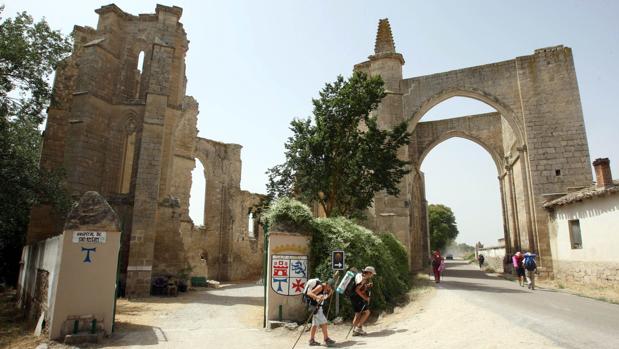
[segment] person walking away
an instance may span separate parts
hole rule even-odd
[[[441,271],[440,269],[443,262],[442,256],[441,256],[439,251],[437,250],[433,252],[432,259],[432,267],[434,275],[435,280],[435,284],[440,282],[440,277]]]
[[[529,252],[524,254],[523,265],[525,269],[526,277],[529,289],[534,290],[535,288],[535,275],[537,271],[537,265],[535,259],[536,255]]]
[[[485,256],[484,258],[483,254],[479,254],[478,258],[479,266],[480,270],[481,270],[485,260]]]
[[[524,260],[522,253],[519,251],[515,253],[515,254],[512,258],[512,262],[517,274],[519,283],[521,287],[524,287],[525,270],[523,264],[523,258]]]
[[[323,309],[324,300],[326,300],[333,292],[333,280],[329,279],[326,283],[317,284],[313,289],[307,291],[307,295],[310,300],[310,306],[315,307],[313,308],[312,325],[310,331],[310,335],[309,346],[320,346],[321,344],[315,340],[315,335],[319,326],[322,329],[323,337],[326,347],[336,343],[328,335],[328,330],[327,326],[328,322],[324,314]]]
[[[355,276],[355,287],[350,297],[351,303],[355,313],[353,320],[353,336],[365,335],[367,333],[363,330],[363,326],[370,314],[369,306],[370,298],[370,291],[373,285],[371,280],[376,274],[375,268],[371,266],[367,266],[363,271]]]

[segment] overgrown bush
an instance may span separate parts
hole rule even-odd
[[[346,266],[360,270],[369,265],[376,267],[377,274],[373,279],[373,284],[370,308],[375,311],[392,310],[394,306],[403,301],[406,293],[410,288],[410,277],[407,254],[404,246],[395,239],[392,234],[377,234],[342,217],[322,218],[313,220],[313,229],[310,266],[311,274],[324,280],[333,276],[330,264],[331,252],[335,250],[344,250],[346,254]],[[340,315],[347,318],[352,317],[353,313],[348,297],[341,297]]]
[[[291,224],[302,230],[311,232],[312,236],[310,263],[310,278],[317,277],[324,281],[333,277],[333,271],[330,264],[332,251],[341,250],[346,252],[346,268],[355,267],[358,271],[369,265],[376,267],[377,274],[374,278],[371,298],[370,309],[377,312],[392,310],[394,306],[404,301],[407,292],[410,288],[410,276],[408,256],[405,247],[390,233],[377,234],[343,217],[313,219],[308,208],[296,200],[286,199],[280,199],[273,203],[265,215],[267,221],[270,225]],[[340,295],[340,316],[351,318],[353,314],[351,305],[347,297]],[[332,309],[331,318],[335,314]],[[341,272],[340,279],[344,276]]]
[[[312,213],[308,207],[302,203],[296,200],[285,197],[273,201],[262,217],[262,223],[273,227],[277,225],[286,227],[286,228],[294,230],[307,230],[311,229],[311,223],[313,219]]]

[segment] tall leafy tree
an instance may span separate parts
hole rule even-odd
[[[67,211],[70,201],[62,185],[62,175],[57,172],[50,172],[39,168],[41,133],[39,129],[45,117],[45,108],[50,104],[51,94],[49,77],[59,62],[71,52],[71,43],[69,38],[54,30],[43,20],[36,22],[25,12],[17,14],[15,18],[1,19],[3,8],[0,8],[0,181],[0,281],[12,284],[16,281],[19,260],[28,224],[30,210],[33,204],[44,203],[50,204],[59,212]]]
[[[290,128],[294,134],[285,143],[286,162],[268,170],[269,178],[268,191],[270,197],[293,196],[308,204],[316,202],[321,205],[327,216],[338,216],[357,217],[371,205],[376,192],[383,190],[392,195],[399,195],[398,184],[402,177],[410,171],[408,162],[397,157],[398,150],[409,143],[410,137],[406,121],[387,129],[381,129],[372,113],[385,96],[384,84],[380,76],[370,77],[363,73],[355,72],[348,80],[339,75],[335,82],[326,84],[319,94],[319,99],[313,99],[313,118],[292,120]]]
[[[453,211],[449,207],[439,204],[429,204],[428,209],[431,250],[442,250],[450,243],[455,240],[459,232],[457,226],[456,220]]]

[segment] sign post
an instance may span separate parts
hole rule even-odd
[[[341,250],[335,250],[337,251],[332,251],[332,255],[331,264],[333,270],[336,271],[343,271],[345,268],[345,252]],[[340,293],[336,292],[335,304],[336,308],[335,312],[337,317],[339,314],[339,294]]]

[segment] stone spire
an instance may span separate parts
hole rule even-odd
[[[387,18],[379,20],[378,30],[377,33],[375,45],[375,54],[378,55],[384,53],[396,53],[395,46],[390,25],[390,24]]]

